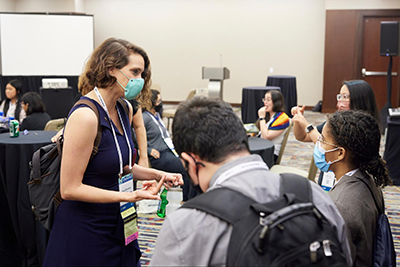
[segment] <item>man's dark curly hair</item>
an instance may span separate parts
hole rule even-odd
[[[380,142],[380,138],[381,138],[378,121],[365,112],[350,110],[348,111],[338,111],[333,114],[328,116],[328,128],[335,141],[338,146],[345,148],[351,157],[351,163],[361,171],[372,176],[378,186],[392,185],[392,181],[388,174],[386,163],[379,154]]]
[[[247,136],[243,125],[240,119],[232,109],[230,105],[222,100],[210,99],[203,97],[196,97],[191,100],[183,102],[180,104],[175,114],[172,127],[172,133],[174,146],[179,155],[183,152],[196,154],[203,160],[215,163],[222,163],[228,156],[245,151],[249,151]]]

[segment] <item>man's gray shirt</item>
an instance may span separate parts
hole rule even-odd
[[[179,209],[167,217],[158,236],[155,250],[150,263],[151,266],[205,266],[226,265],[226,258],[228,246],[232,230],[232,226],[218,218],[201,211],[193,209]],[[263,162],[259,155],[245,156],[225,164],[218,169],[210,181],[208,191],[220,187],[226,187],[240,192],[248,196],[261,203],[269,202],[278,198],[280,181],[279,175],[264,169],[256,169],[239,173],[231,177],[216,184],[216,180],[224,173],[240,164],[248,162]],[[344,222],[333,202],[328,195],[316,183],[312,183],[313,201],[315,205],[331,224],[336,226],[338,233],[338,238],[341,242],[342,248],[350,266],[351,264],[350,252],[347,240]]]

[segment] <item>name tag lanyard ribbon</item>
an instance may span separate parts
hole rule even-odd
[[[132,150],[125,127],[120,113],[119,109],[117,108],[119,119],[123,129],[126,140],[129,150],[129,168],[130,172],[128,175],[122,176],[123,172],[123,163],[121,150],[117,139],[115,130],[110,116],[106,105],[97,87],[95,87],[94,90],[102,106],[106,113],[110,123],[116,147],[119,159],[120,165],[119,180],[118,178],[119,188],[119,192],[133,192],[132,160]],[[126,202],[120,202],[120,210],[122,218],[124,222],[124,227],[125,245],[127,245],[138,238],[137,217],[136,211],[134,207],[134,203]]]
[[[148,111],[146,111],[157,125],[161,133],[162,138],[169,149],[173,152],[176,157],[179,157],[174,147],[168,131],[165,126],[165,125],[162,120],[154,115]],[[162,127],[165,129],[166,129],[166,138],[164,135]]]

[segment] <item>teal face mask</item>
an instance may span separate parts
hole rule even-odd
[[[135,79],[131,79],[126,75],[119,69],[119,70],[129,81],[125,88],[117,79],[117,83],[125,90],[125,98],[128,100],[132,100],[137,97],[143,88],[144,84],[144,79],[142,78]]]

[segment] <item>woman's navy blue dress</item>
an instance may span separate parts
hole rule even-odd
[[[125,247],[123,224],[121,216],[119,203],[111,203],[103,204],[64,200],[57,211],[46,252],[44,266],[140,266],[139,259],[141,255],[137,239]],[[90,161],[84,174],[83,183],[104,189],[118,191],[118,175],[120,168],[118,155],[111,127],[108,122],[108,118],[104,110],[97,102],[86,97],[82,97],[90,100],[95,103],[98,109],[102,130],[102,136],[97,155]],[[114,126],[123,157],[123,166],[128,165],[129,155],[128,146],[124,135],[120,133],[115,125]],[[122,106],[117,101],[117,106],[121,114],[123,121],[132,149],[134,149],[131,136],[129,119]],[[80,105],[71,110],[70,115],[75,109],[86,105]]]

